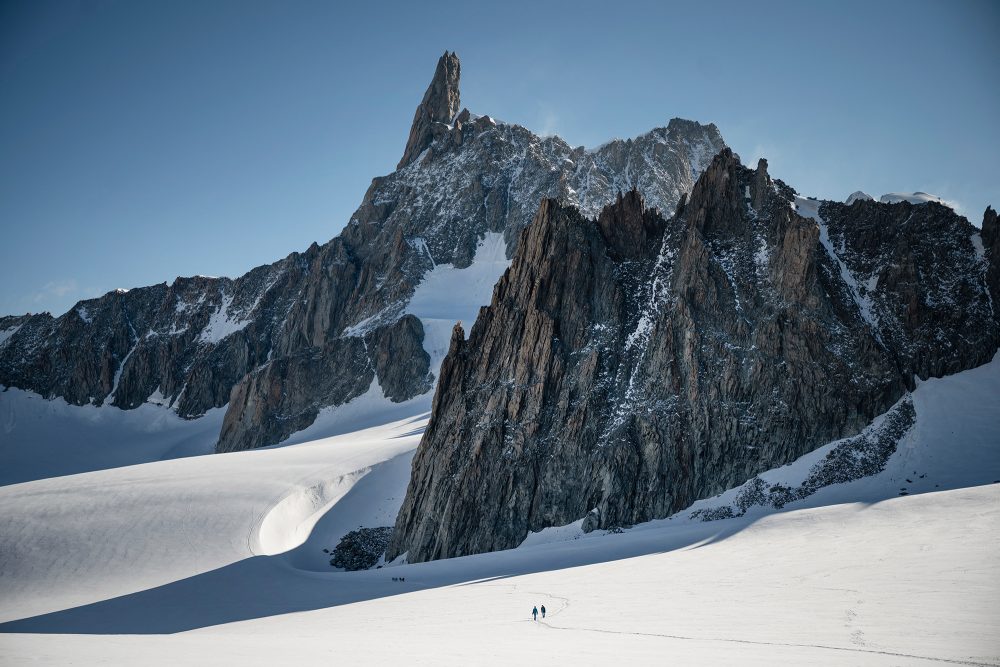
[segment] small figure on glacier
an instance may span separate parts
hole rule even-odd
[[[544,605],[545,604],[542,604],[540,609],[543,620],[544,619],[546,614],[546,609]]]
[[[534,607],[532,611],[533,618],[536,622],[537,621],[538,611],[539,611],[537,607],[538,606]]]

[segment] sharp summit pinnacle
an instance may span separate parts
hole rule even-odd
[[[436,132],[445,129],[451,122],[460,109],[460,93],[459,89],[460,71],[460,63],[457,54],[447,51],[439,58],[433,79],[415,112],[409,136],[403,156],[396,168],[402,168],[410,163],[432,143]]]

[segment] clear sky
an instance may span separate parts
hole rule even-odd
[[[718,124],[724,138],[748,163],[767,156],[771,172],[805,194],[840,200],[859,188],[871,193],[923,190],[951,200],[978,226],[986,204],[1000,205],[1000,2],[598,2],[371,2],[351,8],[340,2],[23,0],[0,2],[0,314],[66,310],[81,297],[196,274],[233,276],[335,236],[360,202],[372,177],[392,172],[404,146],[412,116],[442,51],[456,50],[462,61],[462,103],[470,109],[588,146],[648,131],[676,116]]]

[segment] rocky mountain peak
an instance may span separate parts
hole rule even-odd
[[[608,247],[609,255],[615,260],[632,259],[653,256],[659,249],[659,242],[663,229],[663,219],[650,210],[646,209],[642,195],[635,188],[623,194],[619,191],[615,205],[606,207],[597,218],[597,225]]]
[[[235,279],[194,277],[80,303],[66,315],[0,318],[0,384],[64,399],[75,405],[108,403],[128,410],[152,401],[194,420],[213,408],[226,408],[217,448],[226,451],[275,444],[311,424],[321,410],[335,409],[369,390],[396,402],[424,395],[448,379],[440,365],[454,320],[462,319],[469,334],[477,320],[473,304],[431,317],[416,292],[427,293],[434,268],[447,266],[454,282],[434,289],[446,290],[465,281],[464,273],[483,250],[485,262],[476,268],[476,307],[489,301],[493,282],[516,252],[524,230],[541,207],[567,232],[579,227],[580,215],[565,212],[561,205],[572,204],[588,219],[588,237],[608,260],[607,248],[625,264],[642,263],[660,246],[642,206],[671,212],[724,145],[716,127],[679,119],[629,140],[615,139],[590,150],[571,147],[558,136],[540,137],[526,128],[460,110],[458,57],[445,52],[415,115],[401,169],[375,179],[341,235]],[[622,197],[620,223],[637,236],[631,240],[606,217],[604,234],[593,221],[621,193]],[[544,224],[527,246],[544,252]]]
[[[796,458],[826,442],[856,434],[903,397],[915,377],[941,376],[983,363],[993,356],[1000,333],[981,275],[995,241],[996,219],[989,213],[980,248],[972,226],[948,207],[861,201],[851,206],[799,197],[789,186],[768,175],[765,161],[750,170],[724,147],[710,163],[670,221],[644,209],[638,192],[623,193],[593,218],[554,198],[542,200],[488,306],[482,310],[466,341],[455,336],[442,368],[429,424],[413,461],[412,477],[386,557],[416,562],[515,547],[531,532],[593,516],[592,527],[611,528],[660,518]]]
[[[717,127],[714,123],[703,125],[696,121],[675,117],[668,122],[667,128],[668,132],[673,133],[685,134],[690,133],[699,133],[705,130],[717,135],[721,136]]]
[[[458,112],[460,107],[460,93],[459,89],[460,71],[460,62],[456,53],[446,51],[438,61],[434,76],[415,112],[407,144],[402,158],[397,166],[398,170],[411,163],[419,155],[440,135],[445,133]]]
[[[998,214],[991,206],[987,206],[984,215],[982,227],[982,236],[984,243],[988,248],[992,248],[1000,238],[1000,223],[998,223]]]
[[[728,146],[716,155],[705,172],[695,185],[686,206],[689,224],[700,230],[706,237],[717,236],[727,236],[744,229],[740,224],[738,230],[729,228],[734,224],[739,224],[746,192],[741,190],[739,174],[742,166],[737,155]]]
[[[764,204],[767,192],[771,187],[771,180],[767,171],[768,163],[766,159],[760,157],[751,186],[752,188],[751,206],[758,211]]]

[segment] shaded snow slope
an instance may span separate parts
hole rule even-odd
[[[8,486],[0,490],[0,620],[48,612],[134,592],[189,577],[257,555],[287,551],[308,538],[313,526],[336,501],[344,497],[372,467],[414,450],[425,422],[405,419],[386,425],[301,445],[151,463]],[[401,491],[385,510],[394,514],[402,500]],[[372,502],[364,511],[378,511],[378,503]],[[386,497],[394,497],[396,489],[389,489]]]
[[[677,664],[803,665],[999,664],[1000,656],[995,635],[997,554],[991,538],[1000,526],[1000,491],[991,486],[896,499],[873,505],[850,504],[779,514],[754,522],[744,519],[642,532],[382,570],[322,575],[287,569],[267,560],[255,559],[193,579],[77,611],[2,628],[30,633],[0,636],[0,659],[7,663],[62,664],[71,660],[117,664],[308,664],[331,658],[345,664],[509,664],[556,654],[565,664],[662,664],[666,656]],[[539,603],[547,606],[547,618],[533,623],[528,612]],[[32,632],[72,632],[57,639]]]
[[[224,409],[210,410],[202,419],[185,420],[166,407],[149,403],[132,410],[122,410],[107,404],[100,406],[73,406],[58,398],[47,400],[34,393],[8,387],[0,396],[0,486],[39,479],[212,452],[222,421]]]

